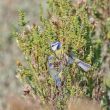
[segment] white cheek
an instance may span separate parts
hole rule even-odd
[[[57,50],[57,45],[55,46],[53,46],[52,49],[53,51]]]

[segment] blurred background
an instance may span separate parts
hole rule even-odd
[[[20,51],[14,39],[11,38],[11,33],[13,30],[13,29],[17,27],[18,21],[18,14],[17,10],[20,9],[21,9],[25,10],[26,14],[28,20],[32,20],[29,22],[34,23],[39,22],[38,17],[39,10],[38,9],[39,4],[39,0],[4,0],[0,0],[0,110],[6,110],[6,97],[11,94],[13,93],[18,94],[22,92],[22,88],[19,83],[19,82],[15,76],[16,74],[16,62],[18,59],[21,60],[23,59],[23,56]]]

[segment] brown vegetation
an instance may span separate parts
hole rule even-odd
[[[39,100],[38,97],[36,101],[32,99],[33,98],[28,96],[26,99],[26,96],[24,100],[24,98],[22,98],[15,96],[10,96],[8,99],[9,110],[54,110],[56,109],[52,108],[53,107],[49,105],[49,107],[47,103],[47,105],[42,105]],[[103,110],[105,109],[101,109],[101,108],[98,102],[91,100],[90,100],[86,98],[81,98],[73,97],[75,98],[71,98],[67,103],[67,110]]]

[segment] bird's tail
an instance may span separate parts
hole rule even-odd
[[[91,65],[84,62],[80,60],[77,62],[78,67],[79,66],[80,67],[86,72],[91,68]]]

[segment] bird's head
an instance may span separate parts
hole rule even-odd
[[[51,43],[51,49],[54,51],[59,50],[61,47],[62,46],[60,42],[56,41],[56,42]]]

